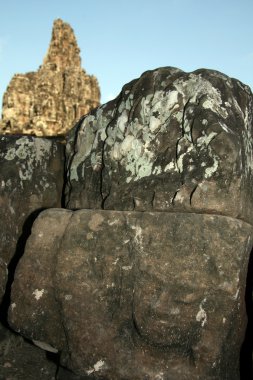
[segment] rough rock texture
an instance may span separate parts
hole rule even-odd
[[[66,203],[69,208],[100,208],[120,210],[151,210],[175,212],[180,211],[215,213],[241,218],[251,223],[253,212],[252,169],[253,165],[252,134],[252,121],[253,97],[249,88],[238,81],[218,72],[204,69],[189,73],[174,68],[166,67],[144,73],[140,78],[131,82],[124,87],[118,98],[100,107],[76,126],[70,133],[69,142],[67,146],[68,156],[69,185],[66,189]]]
[[[252,170],[253,166],[252,129],[253,97],[247,86],[218,72],[207,70],[198,70],[193,73],[185,73],[178,69],[166,67],[145,73],[138,79],[126,85],[117,99],[102,106],[80,121],[67,137],[67,181],[64,200],[67,209],[45,210],[36,220],[24,254],[18,265],[13,284],[9,320],[14,329],[44,349],[61,353],[61,363],[86,379],[121,380],[198,380],[239,380],[239,354],[246,327],[246,316],[244,296],[249,255],[252,248],[253,230]]]
[[[96,78],[87,74],[81,67],[80,51],[78,47],[74,33],[70,25],[59,19],[54,22],[51,41],[48,52],[42,65],[37,72],[30,72],[26,74],[16,74],[12,79],[4,95],[3,100],[2,120],[0,123],[0,131],[4,134],[16,134],[20,133],[41,136],[47,136],[64,135],[74,124],[80,117],[99,105],[100,97],[100,91]]]
[[[32,223],[41,210],[50,207],[60,207],[62,194],[64,159],[64,146],[59,139],[39,138],[27,136],[0,136],[0,223],[0,346],[0,378],[17,380],[40,379],[53,379],[56,372],[56,365],[46,359],[46,355],[33,347],[29,344],[6,329],[6,309],[9,303],[10,287],[17,262],[23,253],[26,240],[30,233]],[[9,267],[9,273],[6,272]]]
[[[9,314],[9,321],[16,330],[42,347],[51,351],[61,351],[62,364],[76,372],[92,379],[114,380],[171,379],[239,379],[239,355],[246,325],[244,298],[248,258],[252,245],[253,230],[251,225],[229,217],[188,213],[96,211],[90,210],[72,211],[54,209],[45,211],[37,218],[24,255],[17,270],[12,291],[12,301]]]
[[[47,353],[22,338],[21,336],[10,331],[5,328],[0,323],[0,380],[54,380],[56,379],[55,375],[57,370],[57,366],[53,361],[49,361],[46,357]],[[71,380],[66,377],[60,380]]]
[[[64,147],[59,139],[40,138],[27,136],[0,136],[0,164],[1,168],[0,175],[0,218],[1,222],[0,231],[0,267],[1,273],[6,271],[5,265],[8,265],[15,255],[20,256],[24,247],[25,239],[28,237],[32,223],[39,211],[46,208],[53,207],[60,207],[61,203],[63,180],[64,156]],[[4,289],[0,284],[0,290]]]

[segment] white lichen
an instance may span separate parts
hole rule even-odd
[[[213,156],[213,165],[211,167],[207,167],[205,170],[205,174],[204,176],[205,178],[209,178],[212,177],[212,176],[217,170],[219,166],[219,161],[218,156],[214,155]]]
[[[172,161],[170,162],[165,166],[164,171],[165,172],[178,171],[177,164],[176,166],[175,161]]]
[[[208,146],[210,143],[214,138],[217,134],[216,132],[212,132],[208,134],[208,135],[204,132],[202,136],[197,139],[197,146],[200,147],[204,146]]]
[[[130,266],[122,266],[122,268],[123,270],[128,271],[132,269],[132,265]]]
[[[203,307],[203,305],[206,301],[206,299],[204,299],[199,306],[199,310],[196,316],[196,321],[201,323],[201,326],[204,327],[207,322],[207,314]]]
[[[38,301],[43,295],[45,291],[44,289],[38,290],[40,289],[35,289],[35,290],[32,294],[34,295],[36,300]]]
[[[35,174],[37,168],[39,167],[43,169],[47,168],[48,161],[48,157],[50,157],[50,153],[52,146],[52,142],[45,139],[41,140],[37,138],[32,139],[25,136],[16,140],[15,147],[10,148],[4,156],[3,158],[8,161],[14,160],[15,159],[19,161],[19,170],[18,170],[21,186],[23,187],[23,181],[30,181]],[[44,183],[41,185],[44,186]]]
[[[95,372],[101,371],[104,367],[105,369],[106,364],[105,361],[101,360],[100,360],[92,366],[94,367],[90,369],[85,372],[89,375]]]
[[[143,242],[142,228],[141,227],[137,225],[137,226],[132,225],[131,227],[135,232],[134,240],[140,248],[142,248]]]

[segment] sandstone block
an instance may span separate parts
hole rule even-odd
[[[28,237],[32,223],[39,211],[46,208],[53,207],[61,207],[61,201],[63,182],[64,156],[64,147],[60,140],[53,139],[39,138],[28,136],[0,136],[0,163],[1,167],[0,176],[0,218],[2,222],[0,229],[0,258],[7,266],[15,254],[20,255],[26,238]]]
[[[66,189],[66,205],[70,208],[99,208],[119,210],[150,210],[174,212],[195,212],[220,214],[243,219],[251,223],[253,214],[252,169],[253,165],[252,130],[253,97],[249,88],[238,81],[216,71],[201,69],[189,74],[169,66],[144,73],[141,77],[124,86],[118,98],[100,107],[85,118],[70,132],[67,145],[69,185]]]
[[[45,349],[61,353],[61,363],[75,373],[88,379],[119,380],[193,380],[238,380],[240,350],[247,322],[244,297],[249,256],[253,242],[252,218],[253,214],[252,170],[253,166],[252,131],[253,96],[249,88],[238,81],[218,72],[204,69],[189,73],[170,67],[145,72],[141,77],[124,86],[118,98],[100,107],[81,120],[67,137],[67,180],[64,199],[67,210],[52,209],[43,212],[36,220],[24,254],[18,265],[13,285],[9,321],[15,330]]]
[[[239,353],[246,326],[244,296],[248,259],[252,244],[252,226],[242,221],[223,216],[190,213],[134,212],[87,210],[72,211],[51,209],[40,214],[36,221],[24,255],[18,266],[12,291],[12,301],[9,313],[9,321],[14,329],[46,349],[53,351],[61,350],[61,363],[77,373],[91,379],[129,380],[156,379],[239,379]]]

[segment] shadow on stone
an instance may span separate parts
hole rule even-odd
[[[250,256],[248,269],[246,286],[245,297],[246,309],[247,313],[248,321],[245,337],[241,350],[240,357],[240,380],[252,380],[253,378],[252,358],[253,344],[253,301],[252,297],[253,283],[253,249]]]
[[[89,377],[87,376],[80,376],[75,374],[69,370],[64,367],[60,366],[58,369],[56,376],[56,380],[89,380]]]

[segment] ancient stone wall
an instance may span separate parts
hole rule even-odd
[[[87,74],[81,67],[80,51],[73,30],[70,25],[57,18],[53,26],[52,37],[48,51],[43,63],[37,71],[24,74],[16,74],[12,79],[4,95],[3,100],[2,120],[0,122],[0,134],[32,134],[38,136],[47,136],[64,135],[74,124],[80,117],[99,105],[100,97],[100,92],[98,83],[96,78]]]
[[[253,96],[249,88],[238,81],[218,72],[204,69],[189,73],[170,67],[145,72],[141,77],[124,86],[118,98],[96,109],[78,123],[67,136],[67,170],[65,169],[65,193],[62,204],[65,209],[52,209],[41,212],[35,221],[23,255],[16,269],[12,287],[8,321],[12,328],[40,347],[55,353],[59,352],[61,365],[86,379],[135,380],[239,380],[239,357],[247,323],[245,291],[249,257],[253,243],[253,194],[252,187],[253,161]]]

